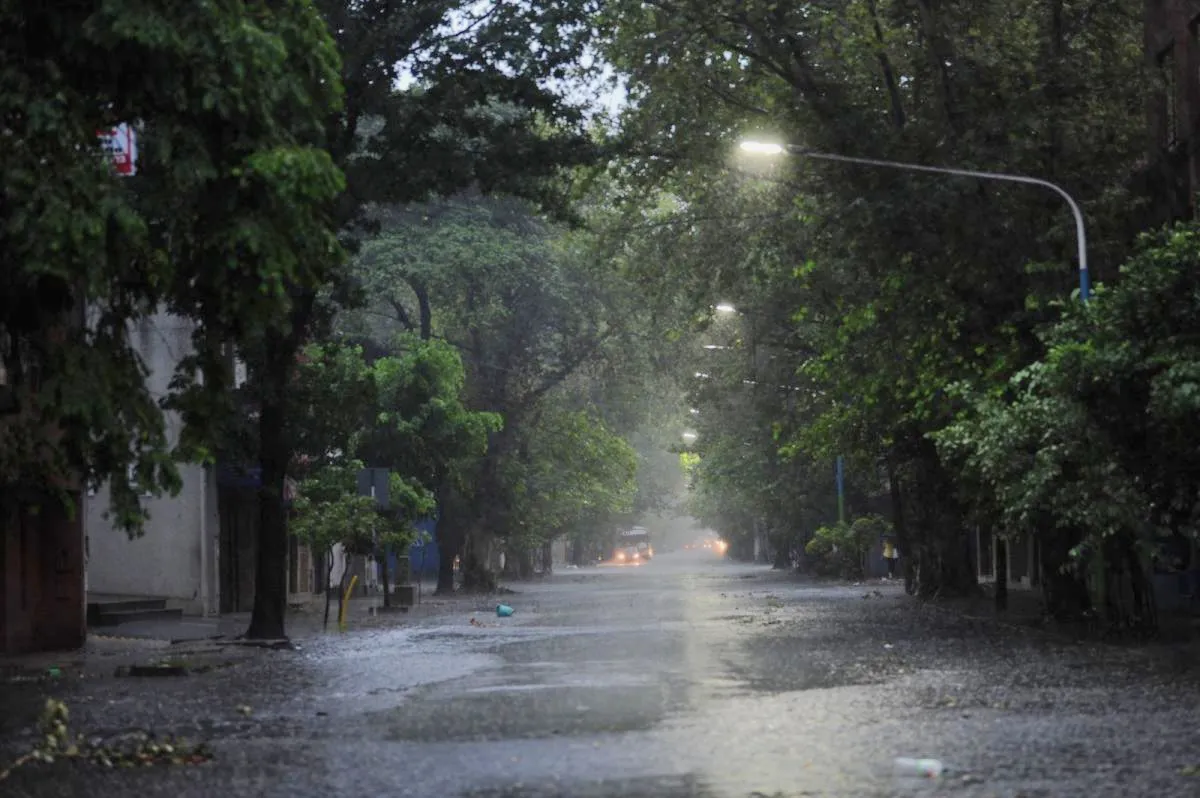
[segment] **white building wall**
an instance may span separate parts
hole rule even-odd
[[[216,614],[219,576],[218,567],[219,518],[215,478],[209,469],[196,465],[180,465],[182,487],[178,496],[146,497],[142,500],[149,514],[143,536],[132,540],[106,518],[109,503],[107,486],[102,486],[85,499],[84,519],[88,542],[87,585],[89,593],[116,596],[166,598],[189,614]],[[159,313],[131,328],[131,340],[148,368],[147,387],[155,398],[165,397],[177,363],[190,352],[191,322],[165,313]],[[177,415],[168,413],[166,419],[169,441],[177,441],[182,425]]]

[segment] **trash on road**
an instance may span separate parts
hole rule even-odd
[[[498,617],[507,617],[512,616],[515,611],[513,607],[503,604],[498,604],[496,608],[496,613]]]
[[[894,760],[896,776],[913,776],[925,778],[937,778],[947,771],[941,760],[926,758],[915,758],[899,757]]]

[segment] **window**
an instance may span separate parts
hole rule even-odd
[[[1163,113],[1161,125],[1163,147],[1169,149],[1175,147],[1178,142],[1179,128],[1179,90],[1175,55],[1173,46],[1160,53],[1158,63],[1163,90]]]

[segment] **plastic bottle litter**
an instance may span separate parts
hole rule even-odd
[[[496,608],[496,613],[498,617],[507,617],[512,616],[515,611],[513,607],[503,604],[498,604]]]
[[[896,775],[909,777],[936,778],[942,775],[947,770],[940,760],[928,758],[916,758],[898,757],[894,761]]]

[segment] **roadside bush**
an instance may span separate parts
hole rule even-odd
[[[811,564],[816,572],[823,575],[849,579],[856,579],[864,577],[866,556],[871,548],[880,538],[891,530],[891,524],[879,515],[860,516],[851,523],[841,523],[819,527],[804,549],[811,558]]]

